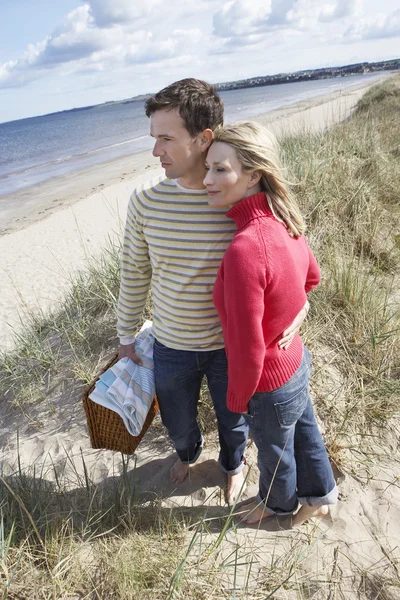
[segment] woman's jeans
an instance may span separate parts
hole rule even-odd
[[[304,346],[302,364],[286,384],[271,392],[263,392],[255,393],[249,402],[248,413],[245,417],[249,425],[251,433],[258,450],[258,464],[260,475],[258,500],[265,503],[267,512],[274,514],[288,514],[296,510],[299,501],[302,505],[318,506],[337,503],[338,492],[326,450],[314,414],[309,392],[309,382],[311,371],[311,359],[308,351]]]
[[[179,458],[183,463],[190,464],[196,461],[202,450],[203,440],[197,421],[197,409],[202,379],[206,376],[217,419],[220,445],[220,454],[219,458],[221,469],[231,475],[240,472],[244,465],[243,461],[248,434],[248,427],[243,415],[229,411],[226,405],[227,385],[227,361],[224,349],[208,351],[191,351],[170,349],[155,339],[154,350],[154,363],[156,390],[162,420],[174,445]]]

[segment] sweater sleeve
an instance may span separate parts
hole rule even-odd
[[[138,205],[137,192],[134,191],[129,202],[123,244],[121,264],[121,278],[119,296],[117,308],[117,331],[121,344],[128,344],[135,341],[135,334],[140,323],[140,318],[145,306],[150,284],[152,273],[147,244],[144,236],[142,221]]]
[[[321,277],[320,269],[316,259],[306,241],[309,257],[309,265],[306,279],[305,288],[306,294],[319,284]]]
[[[242,244],[238,240],[228,250],[224,259],[224,291],[226,318],[226,326],[224,332],[224,338],[228,360],[228,382],[227,405],[232,412],[246,412],[248,403],[257,388],[263,368],[265,353],[265,346],[263,334],[262,323],[264,312],[264,295],[266,284],[265,259],[260,258],[261,249],[259,244],[254,243],[250,252],[248,246],[241,249]]]

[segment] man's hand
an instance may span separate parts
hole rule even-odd
[[[278,343],[279,349],[283,350],[287,349],[290,345],[301,326],[308,313],[309,307],[308,300],[305,305],[298,314],[295,318],[291,325],[283,332],[281,340]]]
[[[139,365],[142,365],[142,362],[140,358],[136,355],[135,350],[135,345],[136,344],[132,343],[131,344],[123,345],[121,344],[119,348],[119,359],[126,358],[124,357],[129,357],[132,361]]]

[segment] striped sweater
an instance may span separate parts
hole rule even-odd
[[[161,178],[138,188],[134,191],[129,202],[122,256],[121,282],[118,306],[118,334],[122,344],[132,343],[139,325],[149,289],[151,284],[153,308],[153,333],[157,340],[170,348],[197,351],[218,349],[224,346],[221,325],[212,298],[213,287],[220,264],[226,249],[232,240],[236,228],[234,223],[226,217],[226,208],[214,209],[209,206],[207,192],[203,190],[190,190],[182,188],[175,180]]]

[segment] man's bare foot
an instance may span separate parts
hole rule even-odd
[[[238,473],[233,475],[228,475],[227,480],[226,500],[230,505],[235,503],[238,499],[240,495],[242,495],[246,488],[245,480],[243,470]]]
[[[322,506],[302,506],[293,518],[292,527],[295,528],[301,526],[303,523],[312,518],[321,518],[327,515],[329,511],[327,504]]]
[[[187,475],[189,470],[189,465],[181,462],[179,457],[170,470],[170,478],[172,483],[179,484],[183,482]]]
[[[267,511],[264,504],[256,500],[253,500],[245,504],[240,507],[240,511],[246,511],[241,518],[241,522],[248,524],[253,524],[258,523],[265,518],[273,516],[273,514]]]

